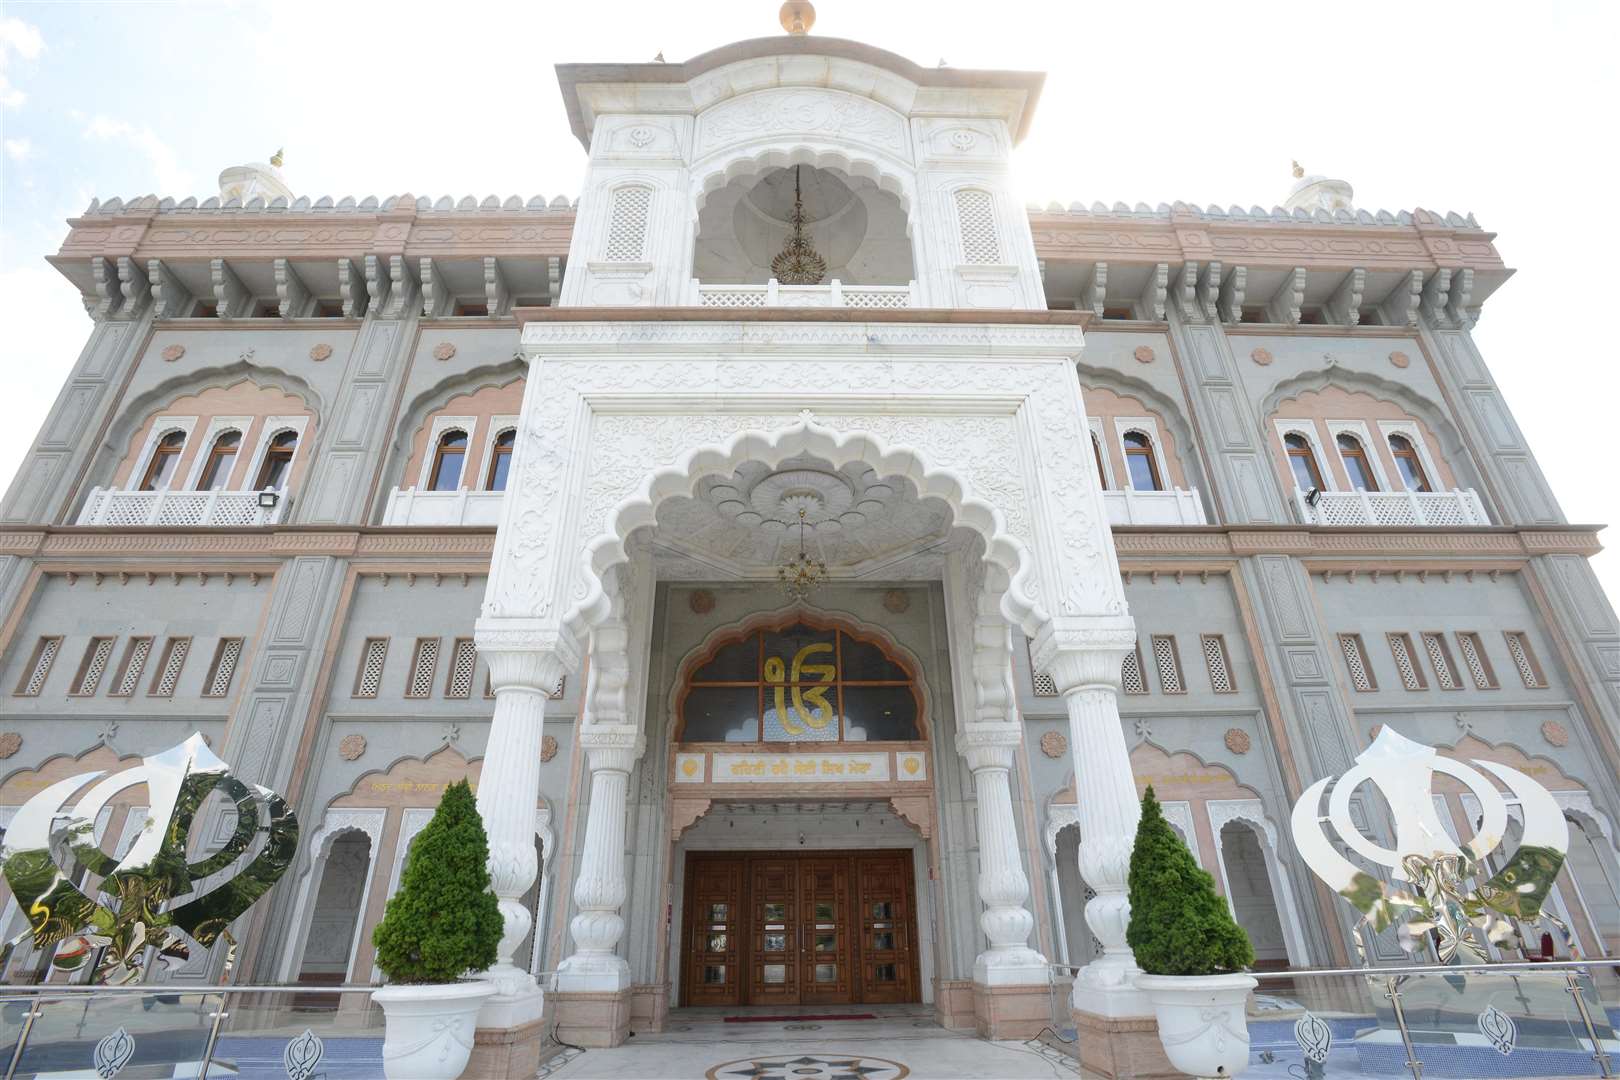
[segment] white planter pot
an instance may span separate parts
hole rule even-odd
[[[384,986],[373,992],[373,999],[385,1013],[385,1036],[382,1052],[387,1080],[456,1080],[466,1067],[473,1047],[477,1015],[485,1000],[496,992],[494,984],[483,980],[464,983]]]
[[[1246,1021],[1246,1005],[1249,994],[1257,985],[1257,980],[1246,974],[1202,976],[1161,976],[1141,974],[1134,983],[1154,1005],[1160,1040],[1172,1065],[1191,1076],[1216,1080],[1240,1075],[1248,1066],[1250,1041]]]

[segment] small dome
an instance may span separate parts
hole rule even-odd
[[[239,199],[245,204],[250,198],[261,197],[267,203],[278,197],[286,198],[290,204],[294,197],[280,169],[283,157],[282,151],[278,149],[268,162],[257,162],[228,167],[219,174],[220,198],[222,202],[232,199]]]
[[[1332,212],[1339,210],[1353,211],[1353,187],[1346,181],[1319,175],[1306,175],[1302,166],[1295,160],[1293,167],[1294,183],[1282,205],[1285,210],[1292,211],[1302,209],[1311,212],[1320,209]]]

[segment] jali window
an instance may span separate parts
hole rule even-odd
[[[719,646],[691,675],[680,698],[681,742],[743,742],[918,741],[922,704],[914,673],[880,644],[840,628],[815,626],[802,621],[778,628],[754,631]]]

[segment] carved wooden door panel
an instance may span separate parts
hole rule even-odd
[[[910,860],[903,852],[856,856],[853,861],[855,871],[860,964],[858,1000],[867,1003],[888,1003],[916,1001],[915,924]]]
[[[741,1005],[744,951],[743,862],[735,857],[720,859],[690,859],[684,919],[688,943],[684,1003],[688,1005]]]
[[[795,1004],[799,1003],[801,913],[799,901],[798,860],[791,854],[779,856],[755,857],[749,861],[749,969],[748,1004]]]
[[[851,908],[848,884],[849,860],[845,855],[827,858],[805,857],[800,860],[800,919],[802,942],[801,1002],[807,1004],[837,1004],[852,1001],[854,937],[850,925]]]

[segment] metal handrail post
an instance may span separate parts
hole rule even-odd
[[[1413,1075],[1414,1080],[1422,1080],[1422,1062],[1418,1060],[1406,1022],[1398,988],[1400,977],[1391,977],[1386,980],[1386,995],[1392,1003],[1393,1011],[1407,1057],[1406,1065]]]
[[[229,991],[222,991],[219,996],[219,1007],[211,1016],[212,1023],[201,1061],[198,1080],[207,1080],[213,1053],[216,1048],[221,1025],[229,1016],[227,1009]]]
[[[19,1035],[19,1040],[7,1067],[4,1080],[13,1080],[14,1075],[25,1049],[34,1021],[41,1015],[42,1001],[36,1000],[29,1005],[29,1011],[25,1014],[23,1026]]]
[[[1610,1066],[1610,1060],[1596,1031],[1586,1003],[1583,998],[1576,969],[1566,969],[1565,974],[1567,986],[1566,991],[1571,994],[1580,1017],[1593,1047],[1593,1060],[1597,1063],[1602,1077],[1611,1079],[1614,1075]]]

